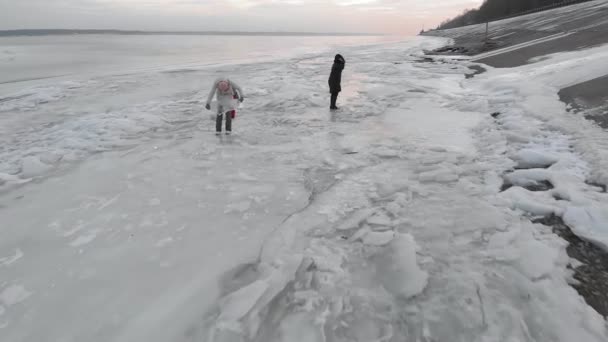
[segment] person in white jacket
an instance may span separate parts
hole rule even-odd
[[[244,95],[242,89],[234,82],[227,78],[218,78],[214,83],[207,100],[205,108],[211,111],[211,103],[214,97],[217,93],[217,107],[216,130],[216,134],[221,134],[222,128],[222,118],[225,117],[226,123],[226,134],[231,134],[232,128],[232,119],[231,112],[237,108],[238,104],[236,100],[240,102],[244,102]]]

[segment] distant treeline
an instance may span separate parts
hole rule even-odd
[[[474,9],[466,10],[460,15],[452,19],[447,20],[440,24],[438,29],[446,29],[488,22],[503,18],[537,10],[547,9],[563,5],[567,5],[582,2],[591,1],[589,0],[485,0],[479,9]]]

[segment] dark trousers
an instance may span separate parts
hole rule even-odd
[[[339,93],[335,92],[337,93],[331,93],[331,103],[330,108],[336,108],[336,103],[338,96]]]
[[[228,112],[223,115],[219,114],[216,118],[216,132],[221,132],[222,130],[222,118],[225,117],[225,118],[226,124],[225,122],[226,130],[227,132],[231,132],[232,122],[232,117],[230,112]]]

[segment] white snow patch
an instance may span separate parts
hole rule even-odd
[[[605,205],[598,204],[588,207],[584,207],[568,206],[563,216],[564,223],[569,226],[574,233],[579,236],[600,246],[605,250],[608,251],[608,207]]]
[[[513,243],[521,233],[520,229],[514,229],[504,232],[497,232],[491,236],[488,242],[488,246],[491,250],[496,249],[504,248],[508,246]]]
[[[523,273],[531,279],[534,280],[550,274],[554,268],[559,255],[558,251],[554,248],[552,248],[532,238],[529,239],[529,240],[522,242],[520,246],[521,252],[519,266]]]
[[[603,62],[608,56],[608,45],[604,44],[593,48],[553,54],[541,62],[525,66],[521,68],[523,73],[531,72],[530,77],[536,78],[556,88],[561,89],[597,78],[600,75],[604,75],[608,74],[608,67]]]
[[[10,307],[14,305],[22,302],[32,295],[32,293],[28,291],[21,285],[10,285],[3,290],[0,294],[0,300],[5,306]]]

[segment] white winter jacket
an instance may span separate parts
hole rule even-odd
[[[219,78],[216,79],[207,99],[207,104],[210,105],[212,101],[215,94],[217,93],[217,99],[218,105],[217,107],[218,113],[230,111],[236,109],[238,106],[237,99],[234,99],[234,95],[236,94],[239,100],[245,98],[242,89],[237,84],[230,80],[226,78]],[[223,92],[218,89],[218,84],[222,81],[227,81],[230,85],[229,91]]]

